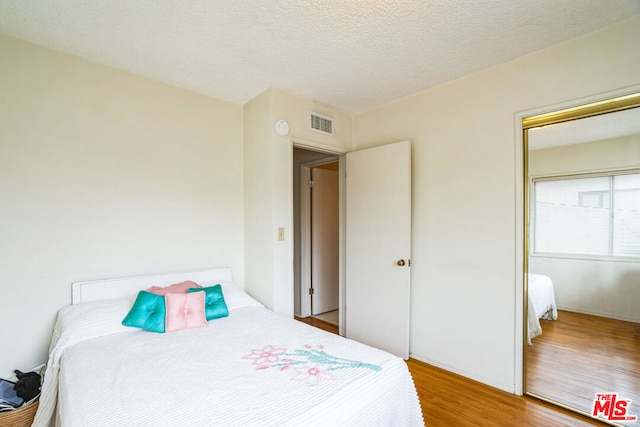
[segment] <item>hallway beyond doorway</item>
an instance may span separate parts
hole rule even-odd
[[[324,321],[333,325],[338,326],[339,322],[339,310],[335,310],[331,311],[311,316],[313,317],[320,320]]]

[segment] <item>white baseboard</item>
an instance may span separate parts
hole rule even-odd
[[[567,311],[583,314],[614,319],[617,320],[632,322],[636,323],[640,323],[640,317],[625,316],[620,314],[586,309],[578,307],[562,306],[558,305],[556,309]]]

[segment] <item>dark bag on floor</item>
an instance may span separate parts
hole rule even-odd
[[[18,370],[13,371],[18,379],[14,387],[17,395],[26,401],[29,401],[35,397],[40,393],[41,381],[41,375],[35,372],[30,372],[24,373]]]

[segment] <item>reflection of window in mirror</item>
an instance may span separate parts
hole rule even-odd
[[[531,254],[567,254],[615,257],[640,257],[640,188],[640,174],[615,174],[589,178],[560,178],[542,181],[533,180],[532,209],[532,225]]]
[[[523,119],[525,150],[525,234],[525,312],[527,316],[523,381],[526,393],[592,416],[597,393],[617,393],[620,398],[631,399],[628,414],[640,415],[640,260],[640,93],[628,97]],[[595,411],[598,418],[606,418],[604,411]]]

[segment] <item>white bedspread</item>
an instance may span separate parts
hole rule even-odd
[[[550,278],[547,276],[535,274],[528,274],[528,345],[532,345],[532,338],[538,336],[543,332],[539,321],[540,317],[549,320],[557,320],[558,315],[553,284]]]
[[[119,326],[130,305],[130,301],[114,301],[108,308],[105,302],[87,303],[102,306],[106,319],[91,324],[89,329],[73,327],[84,316],[73,312],[86,309],[80,304],[61,312],[57,324],[39,410],[34,425],[46,427],[53,412],[56,387],[58,391],[57,423],[64,426],[165,426],[242,425],[339,425],[362,426],[381,425],[408,426],[424,424],[414,384],[404,361],[396,356],[320,330],[274,313],[259,305],[230,306],[230,317],[210,321],[207,327],[160,334]]]

